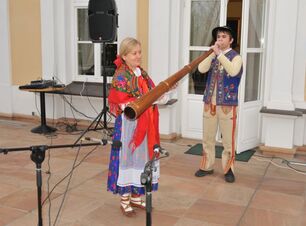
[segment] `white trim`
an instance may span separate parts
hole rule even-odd
[[[265,87],[267,79],[267,76],[265,75],[267,64],[267,50],[266,46],[268,35],[268,30],[269,32],[268,25],[268,12],[269,2],[270,1],[266,0],[265,8],[264,23],[263,31],[264,33],[264,43],[263,41],[262,46],[263,52],[262,59],[261,72],[260,70],[261,76],[260,93],[259,93],[262,104],[262,106],[264,106],[265,98],[264,96],[265,92]],[[262,119],[260,128],[262,129]]]
[[[260,53],[264,52],[264,48],[247,48],[246,51],[248,53]]]
[[[182,53],[182,60],[184,66],[186,64],[185,63],[189,61],[189,57],[190,53],[189,49],[190,45],[189,46],[190,40],[190,21],[191,1],[189,0],[185,0],[184,3],[184,12],[183,37],[183,41],[182,45],[184,50],[189,50]],[[188,77],[187,79],[186,77],[182,79],[181,84],[181,96],[178,98],[182,98],[181,113],[182,136],[185,137],[190,137],[189,131],[187,130],[188,126],[187,124],[187,120],[186,120],[188,116],[185,106],[187,106],[189,94],[188,93]]]
[[[92,44],[92,42],[90,41],[77,41],[77,39],[74,39],[78,42],[76,43],[83,44]],[[78,9],[80,9],[79,7]]]
[[[1,36],[0,43],[0,60],[1,64],[0,71],[0,84],[9,85],[11,84],[11,71],[12,73],[11,63],[10,34],[9,12],[9,0],[4,0],[0,6],[0,32]]]
[[[286,110],[294,110],[295,108],[292,102],[290,101],[278,101],[274,100],[272,101],[268,101],[266,105],[267,107],[267,108],[271,109]]]
[[[261,113],[263,116],[272,118],[276,118],[291,119],[295,119],[301,116],[291,115],[276,114],[268,113]]]
[[[220,3],[220,26],[226,25],[227,19],[227,10],[228,0],[221,0]]]
[[[238,131],[237,136],[237,153],[240,153],[244,151],[254,147],[258,145],[260,141],[260,135],[262,128],[262,115],[258,112],[262,106],[263,101],[263,97],[264,71],[265,62],[264,61],[265,54],[264,42],[261,43],[261,47],[252,48],[248,48],[248,32],[249,28],[250,6],[251,8],[250,1],[252,0],[244,0],[242,7],[242,13],[241,52],[242,57],[243,61],[244,72],[243,72],[240,86],[239,95]],[[259,54],[260,60],[258,75],[259,83],[257,88],[258,94],[256,100],[252,101],[245,102],[245,88],[247,72],[248,58],[248,54]],[[267,26],[265,18],[267,13],[267,4],[268,0],[266,0],[263,8],[264,12],[262,20],[262,33],[264,39],[267,35],[265,31]],[[254,124],[247,130],[246,124]],[[248,120],[252,120],[251,122]]]
[[[72,0],[72,4],[75,5],[81,5],[88,6],[89,0]]]
[[[305,114],[302,116],[295,120],[294,129],[294,139],[293,144],[299,146],[303,146],[304,142],[304,136],[306,139],[305,132],[305,128],[306,116]]]
[[[241,43],[240,54],[242,58],[243,64],[243,71],[240,83],[239,90],[239,115],[242,113],[242,106],[244,102],[245,94],[246,69],[247,61],[247,42],[248,32],[249,14],[249,2],[248,0],[244,0],[242,6],[242,15],[241,22],[242,20],[241,29]],[[237,123],[239,123],[239,119],[238,117]],[[238,137],[239,133],[237,136]]]
[[[75,1],[72,5],[72,11],[73,11],[71,20],[73,24],[72,23],[71,30],[71,36],[72,44],[71,42],[72,52],[72,59],[71,59],[73,75],[72,76],[72,81],[88,82],[92,82],[103,83],[103,78],[101,75],[101,43],[94,43],[91,41],[79,41],[77,36],[78,34],[78,28],[77,23],[78,19],[78,15],[77,13],[79,9],[87,9],[88,7],[88,0],[84,1],[80,0],[81,1]],[[78,69],[78,44],[93,44],[94,52],[94,75],[83,75],[79,74]],[[112,80],[108,78],[107,81],[109,82]]]
[[[295,108],[304,109],[306,109],[306,102],[302,100],[303,101],[298,100],[300,101],[294,101],[294,104]]]
[[[54,8],[53,12],[54,28],[53,34],[54,40],[54,75],[61,80],[65,84],[71,80],[71,66],[70,64],[71,52],[70,40],[71,34],[67,28],[71,26],[70,21],[67,17],[69,18],[71,14],[71,3],[67,1],[58,0],[54,0],[53,3]],[[50,18],[45,18],[48,19]]]
[[[266,32],[267,34],[265,42],[266,49],[265,54],[265,61],[266,65],[264,74],[265,76],[264,93],[263,98],[264,96],[264,101],[263,105],[266,106],[268,101],[271,94],[270,85],[271,87],[271,83],[272,77],[271,79],[272,67],[272,58],[273,54],[272,53],[273,49],[273,45],[272,45],[270,40],[274,40],[275,38],[275,22],[276,12],[275,14],[276,6],[276,2],[272,0],[273,1],[267,1],[268,3],[267,11],[268,18],[265,20],[267,21]]]
[[[70,60],[71,61],[72,69],[72,80],[74,80],[77,74],[78,69],[77,68],[78,63],[77,52],[77,34],[76,36],[77,28],[77,19],[76,21],[77,15],[77,11],[78,5],[74,4],[72,4],[72,12],[71,19],[72,23],[71,30],[71,40],[72,56]]]
[[[94,77],[97,78],[101,78],[99,79],[103,78],[101,76],[101,56],[103,49],[102,51],[101,45],[103,44],[99,43],[94,43],[94,67],[95,65],[94,70]],[[88,77],[87,75],[86,77]]]
[[[210,47],[206,46],[189,46],[189,51],[206,51],[210,50]]]

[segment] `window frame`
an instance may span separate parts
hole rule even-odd
[[[189,62],[194,59],[189,58],[191,57],[191,52],[198,51],[198,52],[202,52],[202,54],[210,50],[210,46],[193,46],[190,44],[191,30],[191,18],[192,14],[191,9],[192,2],[196,2],[200,0],[189,0],[188,2],[188,6],[189,16],[188,21],[185,22],[188,23],[188,32],[189,30],[188,39],[188,47],[187,45],[188,51],[187,62]],[[226,10],[223,10],[227,8],[227,0],[218,0],[220,1],[220,5],[219,26],[222,24],[226,23]],[[187,94],[190,96],[201,99],[203,94],[198,94],[190,87],[194,86],[192,79],[192,74],[191,72],[188,76]]]
[[[72,73],[73,71],[72,81],[89,82],[94,82],[103,83],[103,79],[102,72],[103,69],[101,64],[102,48],[103,43],[94,43],[90,41],[79,41],[78,36],[78,10],[81,9],[88,9],[88,0],[75,0],[72,4],[72,28],[71,32],[72,36]],[[78,69],[79,65],[78,58],[78,44],[83,44],[81,43],[88,44],[92,43],[94,50],[94,75],[83,75],[79,74]],[[112,77],[107,77],[107,83],[111,83]],[[116,42],[112,43],[116,44]]]

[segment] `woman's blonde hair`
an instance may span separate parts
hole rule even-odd
[[[122,41],[120,45],[119,51],[119,55],[122,57],[127,55],[130,51],[131,52],[134,47],[138,45],[142,45],[141,44],[137,39],[130,37],[128,37],[123,40]]]

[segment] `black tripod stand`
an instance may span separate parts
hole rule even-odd
[[[107,106],[107,78],[108,74],[109,74],[113,75],[114,71],[114,69],[107,73],[106,69],[109,68],[107,65],[111,64],[114,59],[107,59],[107,55],[109,55],[110,58],[114,58],[113,57],[112,55],[116,56],[116,54],[111,54],[107,53],[107,50],[105,42],[101,42],[101,47],[103,51],[102,54],[102,68],[101,73],[103,77],[103,93],[102,91],[103,99],[103,109],[95,119],[94,122],[96,122],[96,124],[93,130],[102,129],[109,129],[107,125],[107,113],[109,112],[109,108]],[[102,128],[98,128],[98,126],[100,123],[102,116],[103,118]],[[109,49],[112,50],[113,47]]]
[[[43,225],[42,212],[42,201],[41,203],[42,195],[42,178],[41,167],[43,162],[45,158],[45,154],[46,150],[50,149],[71,147],[72,148],[78,146],[90,146],[105,145],[108,143],[107,140],[101,140],[101,142],[87,143],[74,145],[76,144],[58,145],[51,145],[53,146],[41,145],[34,146],[15,148],[6,148],[4,149],[0,148],[0,153],[7,154],[10,152],[20,151],[24,151],[28,150],[32,152],[30,157],[32,161],[36,164],[36,178],[37,190],[38,212],[38,226],[42,226]]]
[[[154,152],[153,159],[147,162],[145,165],[143,173],[141,175],[141,184],[145,186],[146,196],[146,226],[151,226],[152,224],[152,189],[153,175],[153,171],[156,171],[155,166],[154,166],[156,161],[162,158],[168,157],[170,153],[163,151],[159,145],[155,145],[154,148]],[[160,157],[156,157],[159,156],[159,153],[164,154],[164,156]]]
[[[109,109],[107,106],[107,76],[105,72],[105,65],[104,67],[106,60],[105,47],[105,43],[103,42],[101,42],[103,51],[102,58],[102,69],[101,73],[103,77],[103,94],[102,92],[103,98],[103,108],[102,110],[91,123],[82,133],[79,137],[75,142],[74,144],[76,145],[81,138],[89,131],[95,130],[93,131],[95,131],[99,129],[110,131],[110,135],[111,134],[112,128],[108,127],[107,124],[107,114],[109,110]],[[100,123],[102,117],[103,117],[103,121],[102,128],[97,128]],[[91,127],[96,123],[95,127],[92,130]]]

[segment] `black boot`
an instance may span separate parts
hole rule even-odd
[[[199,169],[195,174],[196,177],[201,177],[211,174],[213,174],[214,171],[212,170],[207,171]]]
[[[235,177],[231,169],[231,167],[228,172],[224,175],[225,179],[225,181],[229,183],[233,183],[235,181]]]

